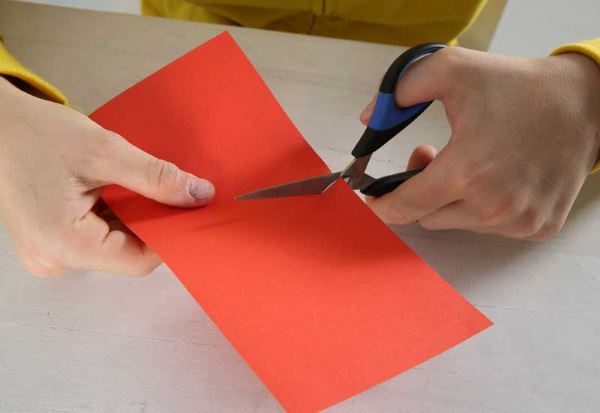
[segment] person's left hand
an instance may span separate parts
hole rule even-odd
[[[0,219],[11,237],[18,257],[29,272],[40,275],[50,275],[73,269],[88,269],[135,275],[148,274],[161,262],[159,257],[143,242],[127,229],[100,198],[102,190],[107,185],[116,184],[159,202],[174,206],[192,208],[204,206],[214,198],[215,188],[209,181],[182,170],[172,163],[155,157],[134,146],[115,133],[105,129],[74,109],[26,94],[0,75],[0,180],[2,187],[0,194]]]

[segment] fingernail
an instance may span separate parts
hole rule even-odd
[[[206,180],[197,178],[192,178],[188,183],[188,191],[191,196],[195,199],[201,202],[206,202],[210,200],[214,195],[215,189],[212,183]]]
[[[374,106],[371,101],[365,108],[364,108],[361,114],[361,118],[366,119],[371,117],[373,110],[373,106]]]

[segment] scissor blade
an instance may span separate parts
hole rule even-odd
[[[235,197],[236,200],[246,200],[285,197],[318,194],[322,193],[328,189],[341,175],[341,172],[336,172],[330,174],[312,177],[300,180],[285,183],[255,191]]]
[[[342,176],[353,190],[359,188],[365,174],[365,171],[372,155],[373,154],[369,154],[358,158],[354,158],[346,167],[342,172]]]

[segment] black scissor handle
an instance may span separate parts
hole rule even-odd
[[[444,43],[427,43],[412,47],[400,55],[391,65],[386,72],[381,83],[374,109],[367,127],[362,136],[352,151],[352,155],[357,158],[369,155],[381,147],[416,119],[432,102],[424,102],[405,108],[399,107],[396,103],[394,93],[397,82],[409,65],[422,58],[446,47]]]
[[[362,194],[375,197],[379,197],[388,193],[394,190],[409,179],[416,175],[424,170],[424,168],[420,168],[382,177],[374,181],[360,190]]]

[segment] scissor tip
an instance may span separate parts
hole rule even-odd
[[[246,193],[248,194],[243,194],[233,197],[233,200],[237,201],[244,200],[249,200],[259,198],[253,193]]]

